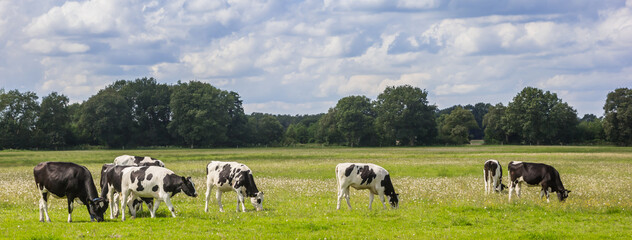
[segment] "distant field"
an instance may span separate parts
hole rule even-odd
[[[198,149],[65,151],[0,151],[0,238],[37,239],[93,238],[186,239],[190,238],[233,239],[240,238],[253,239],[416,239],[420,238],[459,239],[565,239],[608,238],[629,239],[632,234],[632,148],[605,147],[529,146],[488,146],[395,148],[307,148]],[[156,219],[151,219],[146,209],[136,218],[121,223],[120,219],[109,220],[109,208],[105,223],[90,222],[85,206],[76,204],[72,223],[66,223],[67,213],[65,200],[51,198],[49,212],[53,223],[39,223],[38,195],[33,178],[32,169],[37,163],[45,161],[69,161],[87,166],[98,181],[101,164],[112,162],[115,157],[123,154],[150,156],[163,160],[168,167],[179,175],[192,176],[200,197],[192,198],[180,193],[172,199],[178,217],[173,219],[163,203],[159,209]],[[507,184],[506,167],[509,161],[543,162],[557,167],[566,188],[572,190],[566,202],[560,204],[553,195],[551,203],[539,199],[539,188],[523,188],[523,198],[508,203],[507,192],[485,196],[482,175],[482,164],[487,159],[498,159],[505,169],[503,182]],[[246,213],[235,213],[236,193],[223,194],[224,213],[219,212],[216,203],[212,200],[209,213],[204,213],[205,165],[212,160],[238,161],[246,164],[253,170],[258,187],[265,192],[264,211],[258,212],[248,203]],[[400,208],[396,210],[383,210],[377,197],[372,210],[368,210],[368,192],[351,189],[352,210],[336,210],[336,181],[334,177],[334,166],[340,162],[371,162],[382,166],[390,172],[396,190],[400,195]]]

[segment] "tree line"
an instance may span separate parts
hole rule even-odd
[[[215,147],[277,146],[312,143],[331,145],[368,146],[463,144],[473,139],[484,139],[486,144],[603,144],[632,145],[632,89],[620,88],[608,94],[602,118],[591,114],[578,118],[576,110],[549,91],[528,87],[519,92],[508,105],[483,103],[439,109],[427,101],[428,91],[407,85],[387,87],[374,101],[364,96],[350,96],[342,98],[326,113],[311,115],[276,115],[261,113],[245,114],[239,93],[219,89],[209,84],[197,81],[181,82],[171,85],[161,84],[151,77],[132,80],[118,80],[81,103],[70,103],[67,96],[54,92],[38,101],[38,96],[32,92],[0,89],[0,149],[68,149],[91,145],[115,148],[155,146]]]

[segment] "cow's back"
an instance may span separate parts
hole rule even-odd
[[[336,166],[336,173],[339,184],[346,185],[359,189],[373,188],[377,183],[384,180],[385,176],[388,176],[388,171],[385,169],[377,165],[369,163],[341,163]]]
[[[36,183],[40,189],[46,188],[50,192],[59,197],[65,197],[67,191],[78,192],[84,185],[87,181],[92,183],[92,177],[88,169],[83,166],[67,162],[42,162],[34,167],[34,177]]]
[[[163,181],[166,176],[175,173],[172,171],[165,168],[154,166],[143,166],[141,167],[126,167],[122,169],[121,186],[122,192],[126,189],[131,189],[136,194],[141,197],[149,197],[158,198],[161,191],[164,192],[164,185]]]
[[[244,174],[253,174],[249,167],[243,164],[236,162],[231,162],[213,161],[208,164],[206,169],[207,173],[207,184],[210,183],[218,187],[223,191],[228,191],[232,189],[236,183],[240,180],[245,180],[238,178],[249,177]]]

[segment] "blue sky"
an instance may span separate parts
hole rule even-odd
[[[197,0],[141,1],[103,0],[78,1],[0,0],[0,88],[34,92],[43,97],[54,91],[64,94],[74,102],[81,102],[116,80],[154,77],[161,83],[194,80],[207,82],[221,89],[235,91],[241,95],[246,113],[257,112],[280,114],[312,114],[325,112],[341,98],[350,95],[364,95],[374,100],[387,86],[406,84],[428,90],[428,101],[440,108],[482,102],[507,104],[523,87],[530,86],[553,92],[576,109],[580,117],[589,112],[601,116],[607,93],[619,87],[632,87],[632,0],[573,1],[569,0],[536,1],[530,0],[503,1],[437,0],[321,0],[292,1],[262,0]]]

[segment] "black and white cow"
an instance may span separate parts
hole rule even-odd
[[[48,208],[47,204],[49,193],[58,198],[66,198],[68,203],[68,222],[72,222],[73,203],[76,197],[87,206],[91,221],[103,222],[103,214],[107,208],[107,201],[99,197],[90,172],[86,167],[67,162],[41,162],[33,170],[35,181],[41,196],[39,203],[40,222],[43,222],[45,217],[46,221],[51,222],[50,218],[48,214]]]
[[[256,185],[250,168],[243,164],[235,162],[227,162],[213,161],[206,166],[207,178],[207,188],[205,196],[205,212],[208,212],[208,205],[211,191],[213,186],[217,186],[216,195],[216,199],[219,206],[219,211],[224,212],[222,203],[221,202],[221,196],[223,192],[235,191],[237,194],[237,207],[236,211],[239,212],[240,203],[243,212],[245,212],[244,197],[250,197],[251,203],[257,211],[263,210],[262,206],[264,193],[259,191]]]
[[[118,217],[119,211],[118,213],[119,208],[118,201],[120,197],[122,177],[122,170],[128,167],[133,167],[131,166],[127,166],[111,164],[105,164],[102,166],[100,183],[102,191],[101,194],[101,198],[107,199],[109,203],[110,213],[110,218],[113,219]],[[143,201],[147,204],[150,210],[153,205],[153,198],[142,198],[130,197],[128,201],[132,201],[132,203],[127,203],[132,205],[136,212],[137,212],[141,205]]]
[[[153,158],[147,156],[143,157],[127,155],[123,155],[116,157],[114,161],[114,164],[118,165],[137,166],[156,166],[165,167],[164,163],[160,160]]]
[[[519,198],[521,194],[520,191],[521,183],[525,182],[530,186],[541,186],[541,190],[540,199],[545,195],[549,203],[549,192],[556,192],[560,201],[564,201],[568,196],[571,191],[565,189],[560,178],[559,172],[552,166],[540,163],[532,163],[513,161],[508,164],[508,171],[510,179],[509,192],[509,201],[511,201],[512,196],[512,192],[514,189]]]
[[[145,198],[155,198],[156,201],[150,211],[151,217],[155,218],[155,213],[161,201],[165,202],[173,217],[176,217],[170,198],[181,191],[187,195],[193,197],[197,197],[195,187],[190,177],[185,178],[177,175],[172,171],[163,167],[151,166],[144,166],[142,167],[127,167],[122,169],[121,188],[121,192],[122,220],[125,221],[125,213],[124,208],[128,198],[133,194],[138,197]],[[136,215],[133,206],[128,206],[133,217]]]
[[[378,165],[362,163],[341,163],[336,166],[335,170],[338,187],[338,194],[337,209],[340,209],[340,204],[342,197],[346,198],[349,209],[352,209],[349,198],[349,187],[352,187],[358,190],[364,189],[368,189],[370,193],[369,209],[371,209],[375,193],[378,194],[384,208],[386,208],[385,199],[385,195],[389,198],[389,202],[392,208],[398,208],[398,194],[396,194],[389,175],[388,171]]]
[[[488,194],[493,191],[500,192],[507,187],[502,183],[502,168],[500,164],[497,160],[491,159],[484,162],[484,171],[485,193]]]

